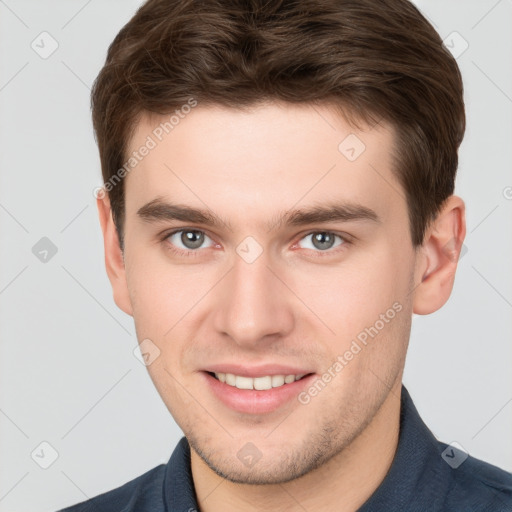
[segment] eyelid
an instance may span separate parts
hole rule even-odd
[[[340,232],[335,229],[321,228],[317,229],[313,228],[305,231],[300,234],[295,236],[295,238],[298,242],[307,236],[318,233],[328,233],[333,235],[338,236],[346,242],[350,242],[355,240],[355,237],[345,232]]]
[[[172,235],[182,231],[197,231],[203,233],[208,236],[208,237],[213,239],[208,230],[206,230],[202,228],[190,226],[182,226],[184,227],[179,226],[181,227],[177,227],[167,230],[163,231],[159,236],[158,234],[159,237],[164,239],[167,238]]]

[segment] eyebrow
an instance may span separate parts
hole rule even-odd
[[[275,219],[267,224],[268,231],[273,230],[285,225],[298,226],[310,224],[331,222],[366,221],[381,223],[381,220],[375,211],[363,205],[351,202],[328,202],[328,203],[300,209],[285,211],[278,214]],[[207,209],[199,209],[184,205],[168,202],[160,198],[155,198],[137,210],[137,215],[145,222],[169,221],[174,220],[204,225],[216,228],[226,226],[232,231],[232,226],[230,222],[223,219]]]

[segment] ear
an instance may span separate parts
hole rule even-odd
[[[98,213],[104,240],[105,260],[106,271],[113,290],[113,297],[116,304],[119,308],[127,314],[133,316],[133,313],[127,285],[125,267],[122,251],[121,252],[118,235],[113,220],[108,193],[98,194],[97,201]]]
[[[414,291],[413,312],[422,315],[433,313],[444,305],[450,296],[453,287],[457,265],[466,233],[465,204],[460,197],[453,195],[446,200],[442,209],[434,221],[427,230],[416,261],[415,278],[416,287]]]

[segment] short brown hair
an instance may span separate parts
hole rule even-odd
[[[453,190],[458,163],[458,148],[465,132],[465,120],[462,79],[457,64],[434,29],[413,4],[404,0],[148,0],[121,30],[109,47],[106,62],[94,84],[92,92],[92,116],[105,184],[112,179],[125,163],[127,147],[140,116],[145,113],[168,114],[194,98],[201,104],[216,104],[238,109],[271,99],[294,103],[333,104],[351,123],[387,121],[395,128],[394,171],[405,192],[408,206],[411,238],[415,247],[422,244],[425,231]],[[114,220],[122,249],[125,209],[123,180],[108,191]]]

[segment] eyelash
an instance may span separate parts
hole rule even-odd
[[[161,242],[165,243],[167,250],[181,257],[195,257],[199,256],[200,251],[199,249],[193,250],[184,250],[176,248],[174,245],[166,240],[176,233],[191,231],[202,233],[211,238],[207,233],[201,230],[193,228],[180,228],[164,234],[161,238]],[[300,241],[313,234],[324,233],[330,234],[339,237],[343,242],[331,250],[329,249],[325,251],[313,251],[314,257],[318,257],[320,258],[325,257],[324,254],[329,255],[336,254],[344,250],[347,245],[351,245],[352,242],[348,236],[349,235],[342,235],[333,231],[321,230],[314,230],[306,233],[298,240]]]

